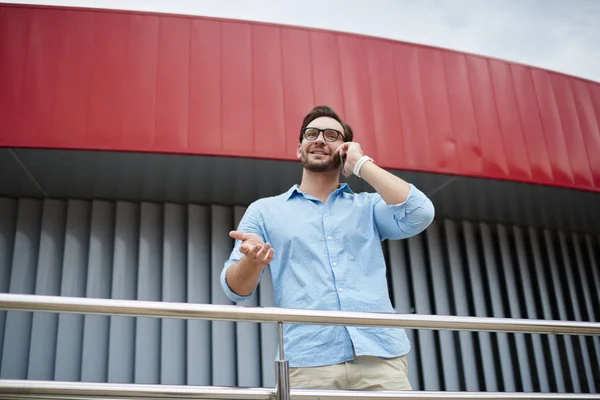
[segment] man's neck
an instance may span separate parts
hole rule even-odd
[[[303,173],[302,181],[299,187],[301,191],[318,199],[325,203],[332,192],[339,188],[339,170],[318,173],[309,171],[304,168]]]

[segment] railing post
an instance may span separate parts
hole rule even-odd
[[[290,400],[289,370],[289,362],[285,358],[284,353],[283,330],[283,323],[278,321],[279,337],[279,360],[275,360],[276,374],[277,379],[276,396],[277,400]]]

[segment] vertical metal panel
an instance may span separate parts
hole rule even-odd
[[[592,102],[591,106],[595,112],[596,122],[600,127],[600,85],[589,82],[586,82],[588,89],[590,92]]]
[[[64,34],[64,28],[67,15],[59,10],[33,10],[29,34],[29,49],[24,67],[24,73],[27,78],[22,81],[22,104],[27,106],[29,117],[21,119],[21,131],[29,133],[31,142],[48,142],[49,137],[52,133],[52,126],[50,122],[53,118],[53,111],[57,87],[56,83],[59,64],[59,56]]]
[[[65,244],[62,270],[61,289],[61,296],[84,297],[87,274],[87,264],[88,260],[91,208],[88,202],[76,200],[68,201]],[[83,329],[83,315],[67,314],[60,314],[58,320],[58,335],[57,339],[55,373],[54,379],[68,381],[79,381],[81,377],[81,369]]]
[[[210,210],[208,206],[189,205],[187,226],[188,232],[187,246],[188,250],[187,257],[187,303],[207,304],[211,303],[211,267]],[[211,372],[209,360],[211,359],[211,321],[189,320],[187,324],[187,385],[211,385]],[[157,365],[160,360],[156,360]]]
[[[237,386],[252,387],[260,386],[261,382],[260,369],[260,350],[257,344],[260,340],[259,335],[259,325],[255,323],[241,322],[236,322],[237,374]],[[234,207],[234,226],[238,226],[243,216],[245,209],[241,207]],[[258,306],[257,293],[249,299],[236,304],[247,306]]]
[[[537,278],[533,293],[538,296],[538,317],[536,318],[551,320],[555,318],[552,312],[550,301],[552,285],[548,283],[547,274],[547,255],[543,247],[543,237],[536,232],[533,228],[529,228],[529,242],[532,254],[534,274]],[[552,372],[550,382],[552,392],[566,392],[565,376],[566,374],[562,364],[558,346],[558,337],[554,335],[548,335],[544,341],[546,354],[549,353],[548,368]]]
[[[94,33],[92,44],[94,51],[90,54],[93,62],[90,66],[90,75],[85,84],[87,88],[88,103],[85,113],[87,120],[85,140],[82,144],[99,148],[111,147],[121,149],[123,136],[121,129],[121,117],[126,114],[126,106],[123,101],[125,93],[129,89],[124,73],[126,54],[128,18],[127,14],[113,13],[94,13],[93,24],[88,29],[92,29]],[[67,64],[73,63],[79,58],[64,59]]]
[[[421,169],[432,162],[430,151],[430,139],[427,124],[421,82],[419,62],[417,54],[417,48],[405,45],[398,45],[393,47],[393,61],[395,72],[395,83],[399,106],[398,110],[402,116],[402,127],[403,145],[405,149],[404,159],[407,168]]]
[[[489,66],[487,60],[473,57],[467,57],[467,68],[470,79],[470,87],[483,157],[484,163],[484,174],[491,177],[508,177],[509,175],[506,158],[507,158],[506,151],[502,138],[502,133],[500,129],[498,116],[495,104],[494,91],[490,78]]]
[[[518,106],[521,123],[525,133],[524,140],[527,151],[529,163],[531,170],[531,177],[536,181],[542,183],[548,183],[553,182],[553,172],[549,153],[545,139],[545,135],[537,101],[536,93],[530,69],[523,66],[511,65],[512,81],[516,96],[516,105]]]
[[[250,25],[243,23],[222,24],[222,42],[221,59],[222,77],[220,90],[222,102],[222,127],[221,134],[222,146],[225,151],[241,154],[252,154],[255,149],[255,144],[253,138],[254,133],[249,127],[253,126],[252,62],[252,31]],[[236,110],[228,113],[227,110]]]
[[[581,307],[579,300],[582,290],[576,287],[574,275],[575,263],[577,262],[569,252],[568,246],[564,232],[559,231],[558,236],[560,245],[559,246],[562,257],[562,276],[567,278],[562,280],[564,285],[566,279],[565,292],[565,300],[567,304],[567,316],[568,320],[583,321]],[[585,337],[581,336],[573,339],[575,350],[574,356],[577,358],[578,375],[582,378],[587,378],[582,380],[582,392],[596,392],[593,380],[590,358],[590,353],[591,349],[588,349]],[[586,384],[590,387],[585,387]]]
[[[587,151],[588,159],[595,187],[600,187],[600,157],[593,156],[600,153],[600,115],[594,114],[594,105],[586,82],[582,80],[570,80],[569,82],[572,89],[578,119],[582,133],[584,145]]]
[[[303,29],[281,29],[281,35],[283,80],[282,84],[283,96],[285,133],[284,137],[285,143],[284,154],[287,159],[294,159],[296,155],[296,147],[288,144],[297,142],[298,136],[291,133],[300,131],[298,123],[306,112],[301,110],[309,110],[315,105],[313,85],[306,82],[313,82],[312,69],[305,67],[307,60],[312,60],[310,32]]]
[[[569,79],[563,75],[555,74],[551,74],[551,82],[555,98],[557,110],[559,115],[567,151],[572,169],[573,173],[573,177],[576,184],[591,186],[593,179],[588,160],[589,156],[595,157],[593,153],[588,153],[583,140],[583,136],[579,119],[577,113]]]
[[[491,230],[488,224],[481,223],[479,226],[483,248],[483,263],[485,276],[484,283],[488,290],[487,294],[489,301],[488,310],[491,309],[491,315],[488,311],[488,316],[502,318],[506,316],[503,303],[501,283],[499,271],[501,265],[497,260],[495,252],[494,243],[497,243],[497,238],[492,236]],[[498,390],[505,391],[516,391],[515,384],[514,370],[517,365],[513,366],[510,353],[509,346],[508,334],[504,333],[494,333],[492,335],[497,342],[494,347],[495,358],[499,361],[501,374],[501,384]]]
[[[520,282],[520,287],[522,291],[521,295],[524,300],[524,314],[520,314],[522,318],[535,319],[539,317],[536,308],[535,297],[530,294],[534,292],[532,274],[535,280],[537,277],[533,271],[533,266],[529,264],[528,256],[532,259],[531,252],[531,244],[527,246],[524,237],[523,229],[519,227],[513,227],[514,243],[516,250],[516,271],[515,280]],[[540,392],[550,392],[548,377],[548,371],[544,357],[545,357],[541,335],[528,335],[533,347],[532,353],[527,354],[535,371],[532,371],[532,387],[531,391]],[[526,245],[530,251],[526,253]],[[524,391],[528,387],[524,384]]]
[[[594,239],[589,235],[585,235],[585,242],[582,241],[583,253],[585,253],[584,260],[586,266],[585,270],[586,274],[580,274],[581,278],[589,285],[591,308],[587,317],[594,321],[600,321],[600,270],[597,257],[600,253],[594,251]],[[592,357],[593,365],[595,369],[596,383],[596,388],[600,388],[600,337],[593,337],[595,352],[595,357]],[[600,250],[600,237],[596,242],[598,246],[596,250]]]
[[[140,230],[138,263],[137,299],[145,301],[162,301],[163,271],[163,236],[164,224],[163,207],[157,204],[143,203],[140,208]],[[154,318],[137,318],[135,332],[135,374],[134,379],[135,383],[161,384],[161,338],[162,334],[161,325],[162,321]]]
[[[165,204],[164,220],[163,269],[162,301],[170,302],[186,302],[187,298],[186,288],[187,266],[187,218],[185,205]],[[186,336],[186,320],[178,319],[162,319],[161,368],[161,384],[186,384],[186,356],[185,352]]]
[[[504,309],[504,316],[508,318],[522,318],[519,302],[520,280],[516,279],[515,272],[515,267],[509,241],[509,232],[505,226],[498,226],[496,240],[500,248],[500,265],[496,268],[504,273],[499,273],[503,279],[498,280],[498,285],[505,288],[505,297],[508,303],[508,310]],[[515,371],[514,376],[511,380],[515,381],[516,385],[511,386],[513,390],[529,392],[533,392],[533,385],[531,380],[532,372],[529,364],[529,360],[525,334],[510,334],[504,343],[509,342],[511,346],[510,350],[514,350],[512,363]],[[498,344],[503,347],[503,342]]]
[[[431,141],[433,160],[437,171],[447,171],[456,170],[460,161],[457,156],[457,143],[454,132],[448,94],[442,51],[425,47],[418,48],[418,56],[421,69],[421,85],[423,89],[424,103],[430,137],[437,139]],[[397,149],[389,148],[395,152]]]
[[[533,81],[538,103],[544,131],[544,136],[547,146],[551,162],[553,172],[553,176],[555,184],[569,185],[573,183],[573,172],[567,152],[565,143],[564,134],[562,131],[560,118],[556,106],[555,97],[551,83],[549,73],[545,71],[532,70]]]
[[[279,343],[277,325],[270,323],[262,323],[260,326],[260,342],[262,366],[262,385],[265,387],[275,387],[276,383],[274,362],[276,359],[278,344]],[[275,305],[273,287],[270,270],[266,269],[262,275],[260,284],[258,289],[259,301],[259,306],[264,307],[271,307]]]
[[[449,104],[457,145],[457,154],[459,158],[459,165],[464,174],[473,175],[477,175],[482,174],[484,170],[481,143],[477,129],[477,124],[474,112],[473,101],[469,90],[470,84],[466,61],[466,57],[460,54],[449,52],[445,52],[443,56],[445,71],[448,78],[446,81],[449,100]]]
[[[159,31],[159,17],[150,15],[144,16],[129,14],[128,18],[125,45],[125,59],[122,68],[122,76],[127,88],[122,94],[122,104],[127,106],[127,111],[121,115],[121,133],[120,142],[123,148],[130,148],[134,146],[141,146],[150,147],[154,144],[153,139],[155,135],[156,127],[155,123],[157,87],[156,82],[158,65]]]
[[[556,250],[560,247],[553,237],[553,233],[548,230],[544,230],[543,232],[548,260],[549,274],[549,278],[554,291],[554,296],[551,297],[552,301],[554,319],[567,320],[567,309],[566,298],[563,289],[564,282],[559,271],[558,259],[556,255]],[[581,393],[581,388],[574,351],[572,337],[570,336],[563,336],[559,338],[559,346],[562,360],[565,365],[565,381],[567,392]]]
[[[60,295],[60,280],[64,247],[64,237],[66,209],[64,202],[51,200],[44,202],[43,209],[35,294],[40,295],[51,295],[56,296]],[[29,360],[29,370],[27,375],[29,379],[46,380],[53,380],[57,332],[58,315],[50,313],[33,313],[32,332]]]
[[[391,269],[392,289],[395,308],[397,313],[406,314],[414,313],[413,302],[411,298],[411,291],[410,266],[407,261],[406,241],[388,241],[389,264]],[[414,342],[415,330],[407,330],[406,332],[409,339],[413,346],[412,350],[408,353],[409,367],[409,381],[414,390],[420,390],[422,387],[421,377],[419,373],[420,367],[416,348],[414,348]]]
[[[243,207],[210,206],[92,201],[0,200],[0,291],[162,301],[231,304],[220,287],[219,275],[233,244],[227,233],[236,226],[244,211]],[[383,242],[389,256],[391,295],[397,312],[582,320],[600,319],[599,237],[568,232],[454,221],[435,221],[425,233],[408,240]],[[241,323],[8,312],[5,323],[0,319],[2,345],[0,377],[35,379],[231,385],[275,386],[274,363],[277,346],[276,324]],[[409,375],[415,390],[500,390],[597,392],[600,367],[599,339],[551,335],[524,335],[408,330],[413,349],[409,354]],[[255,296],[245,305],[274,306],[273,285],[267,268]]]
[[[469,308],[468,300],[470,297],[470,293],[467,288],[467,277],[465,273],[465,269],[466,261],[463,256],[464,242],[464,237],[459,237],[460,230],[456,223],[447,219],[444,223],[446,243],[449,259],[451,291],[451,299],[453,299],[454,315],[460,315],[464,316],[471,315]],[[474,391],[479,391],[481,386],[478,377],[477,367],[475,353],[475,345],[472,332],[462,331],[458,333],[459,343],[456,345],[461,348],[456,353],[461,361],[457,367],[457,371],[463,372],[459,375],[463,377],[464,382],[461,382],[461,390]]]
[[[376,40],[370,40],[366,47],[369,71],[371,94],[371,107],[373,111],[373,132],[396,132],[395,136],[391,135],[385,140],[375,140],[375,147],[379,165],[385,166],[392,165],[398,157],[405,157],[405,148],[403,144],[402,117],[399,111],[399,105],[396,92],[395,81],[394,61],[392,51],[392,45],[388,42],[384,42]]]
[[[371,83],[366,49],[370,43],[364,38],[353,36],[338,36],[337,41],[338,53],[341,61],[340,68],[344,104],[343,115],[350,121],[357,138],[366,153],[378,158],[377,147],[377,135],[374,129],[374,120],[371,91]],[[345,61],[351,59],[356,60],[352,64]]]
[[[591,277],[590,283],[594,282],[596,283],[595,288],[591,289],[593,300],[596,320],[600,320],[600,296],[600,284],[596,284],[600,281],[600,237],[595,237],[586,233],[585,239],[587,254],[589,261],[590,268],[588,271],[588,277]]]
[[[41,201],[31,200],[20,200],[18,207],[16,221],[16,229],[12,254],[9,293],[34,294],[40,232],[40,225],[42,206]],[[0,378],[9,379],[27,379],[28,361],[29,357],[32,320],[32,314],[24,312],[8,312],[6,316],[1,368],[0,373]]]
[[[430,295],[430,286],[428,260],[422,236],[416,236],[408,239],[408,247],[411,266],[411,274],[414,297],[415,311],[418,314],[433,314],[433,309]],[[440,364],[436,350],[436,345],[433,331],[425,330],[420,330],[416,332],[414,344],[420,360],[421,370],[423,382],[423,388],[430,390],[440,390],[439,369]]]
[[[343,85],[341,75],[341,65],[342,61],[338,49],[337,36],[333,33],[321,31],[310,31],[310,65],[308,66],[312,71],[312,76],[313,104],[327,104],[342,113],[345,110]],[[323,60],[329,60],[324,63]]]
[[[226,296],[220,284],[219,277],[225,261],[229,258],[232,248],[232,241],[228,234],[233,221],[233,210],[229,207],[211,206],[211,304],[233,304]],[[219,386],[236,386],[236,371],[237,370],[235,348],[236,341],[235,336],[235,323],[228,321],[212,321],[212,384]]]
[[[508,63],[495,60],[489,60],[490,78],[494,93],[495,104],[498,112],[498,122],[505,149],[510,149],[506,158],[508,169],[512,178],[522,180],[529,180],[531,176],[530,163],[524,138],[525,134],[523,130],[522,123],[519,113],[510,67]]]
[[[446,246],[442,245],[441,235],[442,225],[440,221],[434,221],[427,230],[428,268],[430,272],[432,280],[432,285],[429,292],[434,293],[434,313],[437,315],[451,315],[448,287],[448,269],[443,254],[446,250]],[[435,333],[439,355],[439,366],[441,363],[442,381],[441,390],[448,390],[455,391],[459,390],[458,368],[455,350],[454,333],[450,331],[439,331]]]
[[[211,20],[193,20],[191,29],[190,60],[189,130],[188,147],[192,152],[206,151],[211,154],[219,154],[222,150],[223,141],[214,139],[222,135],[222,94],[221,90],[222,76],[222,26],[220,22]],[[210,135],[201,133],[211,131]]]
[[[13,253],[14,249],[17,215],[17,201],[12,199],[4,198],[0,198],[0,292],[3,293],[9,292],[9,286],[11,277]],[[6,311],[0,311],[0,377],[2,377],[2,366],[4,342],[5,331]]]
[[[284,124],[284,108],[283,81],[281,28],[262,25],[251,26],[252,50],[251,60],[252,86],[253,95],[252,99],[253,113],[254,148],[257,156],[262,157],[282,157],[286,152],[286,142],[294,140],[296,130],[290,131],[286,130]]]
[[[96,201],[92,203],[92,211],[90,231],[90,245],[88,261],[88,270],[86,288],[86,297],[95,298],[111,298],[115,225],[115,204],[110,202]],[[81,373],[81,380],[91,382],[106,382],[108,378],[108,368],[110,316],[86,315],[84,318],[83,345]]]
[[[137,281],[139,227],[139,205],[133,203],[119,202],[116,205],[112,285],[112,298],[134,300],[138,297],[136,291]],[[110,317],[108,382],[132,383],[134,379],[134,359],[135,319],[130,317]]]
[[[59,53],[61,58],[56,80],[56,86],[61,89],[56,91],[52,125],[55,133],[49,138],[52,146],[62,147],[63,146],[78,147],[84,144],[87,136],[88,112],[88,100],[91,78],[95,63],[94,59],[99,50],[95,45],[95,21],[93,13],[76,13],[70,12],[64,27],[65,31],[63,36],[61,49]]]
[[[156,81],[156,101],[154,146],[166,149],[180,149],[187,148],[189,131],[189,92],[191,20],[174,17],[161,17],[159,21],[159,34],[158,61]]]
[[[469,222],[463,222],[463,226],[466,248],[466,253],[468,269],[468,274],[470,278],[470,290],[472,294],[472,302],[474,306],[474,315],[481,317],[488,316],[484,288],[488,288],[483,280],[481,272],[484,261],[482,257],[478,257],[479,252],[478,245],[478,241],[473,224]],[[493,359],[494,355],[492,345],[491,334],[487,332],[480,332],[476,334],[478,345],[475,349],[476,356],[478,360],[479,370],[479,375],[483,377],[483,381],[484,385],[482,389],[488,391],[498,391],[497,375],[495,373],[496,367]]]
[[[586,82],[587,89],[589,90],[590,95],[589,100],[590,102],[586,105],[589,110],[588,113],[589,123],[592,127],[595,119],[596,130],[592,129],[590,132],[595,145],[588,148],[593,152],[590,154],[599,154],[593,150],[600,148],[600,85],[590,82]],[[595,179],[595,181],[600,180],[600,173],[597,168],[593,168]],[[598,159],[594,157],[590,157],[590,159],[594,158],[596,160],[594,166],[598,166]],[[586,147],[590,145],[586,143]]]
[[[0,7],[0,59],[4,60],[0,64],[0,85],[3,89],[0,93],[0,110],[3,110],[0,119],[0,143],[17,142],[17,144],[26,142],[27,138],[14,134],[20,131],[21,118],[24,111],[23,94],[23,84],[25,73],[25,65],[30,36],[30,27],[32,14],[30,10],[23,8],[8,8]]]

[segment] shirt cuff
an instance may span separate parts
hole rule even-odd
[[[227,297],[231,300],[235,302],[242,302],[249,299],[254,295],[254,291],[250,295],[244,296],[239,295],[232,290],[229,286],[226,280],[226,273],[228,269],[233,262],[229,262],[231,263],[226,264],[222,272],[220,277],[221,285]]]

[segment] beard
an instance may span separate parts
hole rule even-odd
[[[329,172],[335,170],[340,166],[341,162],[340,158],[331,154],[324,156],[320,159],[316,159],[306,150],[302,150],[300,160],[303,167],[308,171],[321,173],[325,172]],[[329,156],[328,160],[322,159]],[[310,151],[315,150],[314,146]]]

